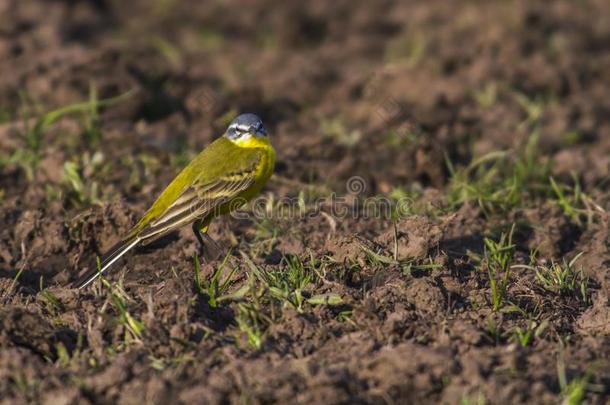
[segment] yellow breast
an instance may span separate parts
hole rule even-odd
[[[268,139],[269,138],[263,137],[250,136],[245,139],[240,139],[235,142],[239,147],[247,148],[260,149],[262,153],[261,161],[257,167],[255,176],[256,178],[255,188],[258,183],[259,187],[256,191],[257,193],[267,181],[271,175],[273,171],[275,163],[275,151]]]

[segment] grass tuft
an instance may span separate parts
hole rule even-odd
[[[124,346],[128,346],[132,342],[140,342],[142,338],[145,327],[143,323],[132,315],[128,310],[127,303],[130,299],[122,289],[112,284],[102,277],[100,277],[101,283],[107,290],[109,300],[112,304],[118,313],[118,324],[125,328],[125,333],[123,339]],[[100,263],[98,258],[98,272],[100,269]]]
[[[454,209],[470,201],[476,201],[486,215],[500,214],[508,212],[512,208],[522,205],[533,198],[540,196],[547,197],[550,193],[548,182],[550,171],[549,161],[541,156],[538,150],[538,133],[534,132],[529,137],[524,148],[519,150],[499,151],[491,152],[471,162],[467,167],[458,169],[446,158],[447,166],[450,173],[450,180],[447,192],[449,206]]]
[[[272,297],[282,302],[283,304],[291,306],[300,313],[304,311],[303,306],[307,300],[303,295],[303,291],[312,280],[314,273],[305,267],[302,261],[296,255],[282,258],[282,268],[275,270],[265,271],[255,266],[250,267],[255,276],[261,283],[267,287]]]
[[[576,405],[585,404],[584,400],[587,392],[605,392],[605,387],[601,385],[592,383],[594,376],[593,369],[589,368],[582,374],[571,379],[568,378],[565,362],[561,357],[557,364],[557,374],[561,391],[560,394],[562,398],[562,405]]]
[[[31,182],[35,179],[37,169],[42,158],[42,148],[45,132],[54,124],[64,117],[76,114],[80,114],[83,118],[83,133],[86,139],[90,141],[99,140],[101,136],[97,127],[100,108],[113,105],[133,95],[136,90],[131,90],[119,96],[102,100],[98,100],[96,90],[92,85],[90,93],[90,100],[72,104],[50,111],[32,121],[26,110],[23,117],[23,129],[21,135],[24,146],[7,155],[0,155],[0,164],[13,163],[18,165],[24,172],[27,180]]]
[[[247,285],[241,288],[233,294],[224,294],[234,281],[234,276],[239,267],[233,267],[225,277],[221,279],[222,273],[232,253],[230,250],[222,261],[213,271],[209,279],[202,279],[200,273],[200,264],[197,252],[194,256],[195,284],[199,293],[208,297],[208,304],[213,308],[218,307],[221,302],[232,299],[242,298],[249,289]]]
[[[491,291],[491,303],[494,311],[498,311],[506,299],[510,277],[510,271],[513,257],[515,250],[515,245],[512,241],[515,225],[514,223],[508,233],[502,233],[498,241],[488,238],[484,238],[484,262],[487,270]]]
[[[528,266],[536,271],[536,278],[542,285],[546,289],[562,296],[578,296],[585,303],[589,303],[589,293],[588,289],[589,283],[589,279],[584,273],[582,268],[576,268],[575,263],[583,255],[582,251],[569,262],[564,259],[559,262],[552,260],[549,265]]]

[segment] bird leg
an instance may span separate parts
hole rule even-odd
[[[212,256],[214,258],[211,260],[218,260],[223,254],[224,249],[210,236],[206,233],[202,234],[202,236],[204,243],[207,248],[208,254]]]
[[[192,228],[195,235],[199,243],[200,247],[200,256],[203,256],[206,260],[211,261],[217,260],[222,254],[223,250],[218,243],[213,240],[207,233],[207,225],[203,227],[201,221],[195,221]],[[204,230],[202,233],[202,229]]]

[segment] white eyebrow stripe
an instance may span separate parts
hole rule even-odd
[[[249,125],[233,124],[229,126],[229,129],[232,129],[237,130],[241,132],[249,132],[252,127],[252,126]]]

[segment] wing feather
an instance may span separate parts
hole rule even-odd
[[[138,235],[142,239],[156,238],[166,233],[213,213],[219,207],[237,197],[255,183],[255,175],[257,164],[255,164],[247,170],[240,173],[231,173],[204,184],[195,184],[186,190],[160,215],[149,223]]]

